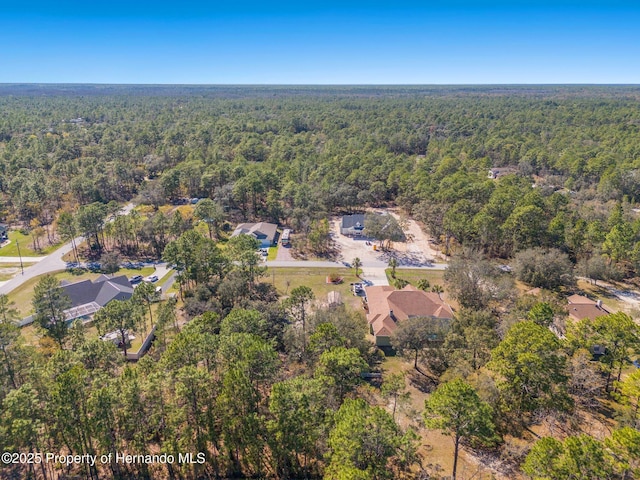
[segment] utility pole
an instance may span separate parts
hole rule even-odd
[[[19,244],[18,240],[16,240],[16,244],[20,260],[20,262],[21,274],[24,275],[23,263],[22,260]]]

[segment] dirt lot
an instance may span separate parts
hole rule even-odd
[[[392,256],[396,258],[399,266],[430,266],[435,263],[443,261],[441,254],[432,248],[428,237],[413,219],[404,219],[404,232],[407,238],[406,242],[395,242],[391,244],[391,248],[389,252],[373,251],[374,242],[370,239],[365,237],[353,238],[340,234],[340,218],[333,218],[331,222],[333,239],[340,249],[342,261],[350,263],[358,256],[365,267],[382,267],[388,265],[389,260]],[[400,221],[400,215],[392,210],[386,210],[392,215]]]

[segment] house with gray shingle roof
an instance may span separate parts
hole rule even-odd
[[[260,222],[258,223],[243,223],[238,225],[231,236],[234,237],[243,234],[250,235],[260,241],[260,248],[268,248],[274,245],[277,229],[277,225],[275,224],[264,222]]]
[[[108,303],[113,300],[126,300],[131,298],[134,290],[127,277],[124,275],[113,277],[102,275],[93,281],[87,279],[79,282],[67,284],[63,284],[62,287],[71,300],[72,306],[65,311],[68,320],[80,318],[86,321],[97,311]]]
[[[352,215],[347,215],[343,216],[341,222],[340,231],[342,235],[351,236],[362,236],[363,234],[365,219],[365,214],[354,214]]]
[[[102,275],[93,281],[89,279],[73,283],[62,282],[61,287],[71,300],[71,307],[64,311],[66,317],[66,321],[70,322],[77,319],[87,322],[91,320],[94,314],[112,300],[126,300],[131,298],[133,294],[133,287],[126,276],[122,275],[115,277],[111,277]],[[20,327],[33,323],[36,315],[30,315],[18,323]]]

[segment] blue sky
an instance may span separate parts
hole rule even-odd
[[[481,84],[508,83],[640,83],[640,2],[582,0],[500,1],[356,1],[202,2],[151,2],[143,0],[21,2],[0,0],[0,83],[165,83],[214,84]]]

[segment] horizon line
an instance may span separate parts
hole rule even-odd
[[[347,87],[421,87],[440,86],[444,87],[495,86],[569,86],[619,86],[640,87],[640,83],[529,83],[142,83],[98,82],[0,82],[0,86],[13,86],[18,85],[41,86],[58,86],[62,85],[67,86],[83,85],[90,86],[186,86],[209,87],[227,87],[231,86],[238,87]]]

